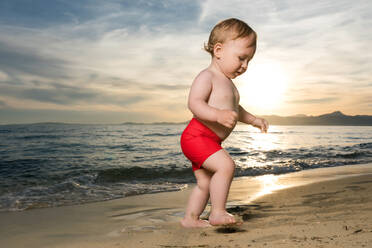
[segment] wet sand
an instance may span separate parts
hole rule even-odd
[[[372,164],[308,170],[279,176],[270,175],[252,178],[241,178],[234,180],[229,197],[229,210],[241,221],[240,225],[225,227],[213,227],[201,229],[183,229],[178,222],[182,217],[190,189],[179,192],[171,192],[130,197],[111,201],[74,206],[31,210],[20,212],[8,212],[0,213],[0,242],[3,247],[59,247],[86,248],[137,247],[372,247]]]

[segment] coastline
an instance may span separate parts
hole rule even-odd
[[[219,247],[292,247],[298,245],[305,247],[315,247],[319,244],[323,247],[365,247],[372,244],[372,195],[368,194],[372,189],[372,164],[366,164],[306,170],[277,176],[269,175],[257,177],[237,178],[233,183],[228,202],[229,211],[234,213],[242,221],[242,225],[226,228],[184,229],[179,224],[191,187],[183,191],[134,196],[110,201],[63,207],[39,209],[17,212],[0,212],[2,223],[0,230],[0,243],[6,247],[90,247]]]

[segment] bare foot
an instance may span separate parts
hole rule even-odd
[[[181,220],[181,225],[186,228],[198,228],[209,227],[211,226],[208,221],[199,219],[193,219],[185,218]]]
[[[209,223],[212,225],[222,225],[235,224],[236,222],[234,216],[225,211],[225,212],[218,213],[214,213],[209,216]]]

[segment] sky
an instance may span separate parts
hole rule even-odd
[[[89,123],[154,122],[168,121],[173,122],[187,121],[192,116],[187,107],[187,99],[190,86],[196,75],[210,64],[210,55],[203,50],[203,44],[207,42],[210,31],[218,21],[232,17],[238,18],[248,23],[258,34],[257,51],[245,74],[233,80],[240,92],[242,106],[253,115],[276,115],[287,116],[299,114],[316,115],[339,111],[349,115],[372,115],[372,15],[372,2],[368,0],[328,0],[320,1],[298,0],[263,0],[259,1],[243,0],[219,1],[173,0],[165,1],[75,0],[1,0],[0,5],[0,124],[44,122]]]

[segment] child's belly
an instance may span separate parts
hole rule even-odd
[[[203,121],[199,119],[197,119],[201,122],[214,132],[222,141],[226,139],[230,134],[232,131],[234,127],[232,128],[228,128],[216,122],[211,122]]]

